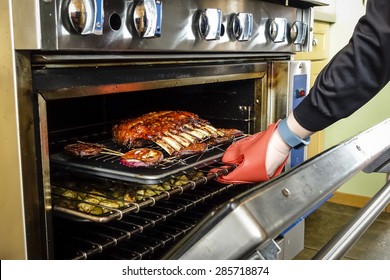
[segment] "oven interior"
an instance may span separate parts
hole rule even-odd
[[[245,80],[228,82],[165,88],[150,90],[120,93],[116,94],[91,96],[47,101],[47,108],[49,132],[53,137],[64,132],[69,133],[72,129],[76,134],[78,128],[87,129],[97,125],[103,125],[102,130],[110,130],[110,125],[122,120],[135,117],[153,111],[177,110],[193,112],[210,122],[215,127],[233,127],[241,130],[246,133],[251,133],[254,129],[254,108],[255,84],[253,80]]]
[[[223,165],[220,161],[222,154],[231,142],[217,145],[199,155],[170,160],[171,166],[162,165],[155,168],[143,168],[129,169],[120,165],[116,156],[109,156],[75,159],[65,154],[63,146],[78,141],[103,144],[115,150],[124,152],[126,148],[113,143],[111,131],[113,124],[125,119],[136,117],[148,112],[168,110],[179,110],[192,112],[207,120],[216,128],[233,128],[241,130],[245,134],[255,133],[263,113],[264,104],[259,104],[259,96],[266,96],[266,74],[261,78],[250,78],[219,82],[203,83],[181,86],[167,86],[159,80],[153,89],[137,89],[126,92],[118,92],[85,96],[72,96],[68,98],[51,98],[56,92],[44,93],[49,147],[51,197],[53,209],[53,254],[55,259],[159,259],[206,215],[220,205],[248,189],[248,186],[223,185],[214,179],[229,172],[235,167]],[[36,83],[37,93],[47,91],[48,86]],[[131,196],[131,201],[125,200],[125,196]]]

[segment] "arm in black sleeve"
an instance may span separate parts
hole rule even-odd
[[[317,78],[308,95],[293,112],[295,118],[301,126],[310,131],[318,131],[343,118],[347,117],[360,108],[372,98],[386,85],[390,78],[390,0],[369,0],[367,3],[366,14],[360,19],[348,44],[330,61]]]

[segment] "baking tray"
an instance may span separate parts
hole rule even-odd
[[[198,186],[214,181],[218,176],[228,174],[234,167],[217,163],[204,170],[195,170],[170,179],[164,183],[156,184],[138,184],[104,178],[81,175],[61,172],[53,174],[51,181],[51,189],[52,205],[55,215],[81,222],[86,222],[90,221],[103,223],[115,220],[120,220],[126,213],[136,213],[141,209],[150,206],[161,200],[166,200],[175,195],[179,195]],[[209,186],[211,191],[218,193],[232,187],[234,185],[214,184]]]
[[[208,166],[220,161],[226,149],[232,141],[226,143],[210,146],[207,150],[200,154],[189,155],[182,157],[174,157],[170,156],[157,145],[147,147],[162,151],[164,155],[164,160],[156,166],[148,167],[128,167],[120,164],[120,157],[116,155],[99,154],[99,155],[87,157],[77,157],[67,153],[63,148],[68,144],[77,142],[78,139],[56,142],[57,151],[50,155],[50,163],[53,168],[77,173],[86,174],[141,184],[156,184],[161,183],[186,172]],[[128,151],[124,147],[113,142],[111,138],[97,141],[92,141],[87,137],[83,137],[82,141],[100,144],[112,150],[123,152]],[[234,141],[243,137],[237,137]]]

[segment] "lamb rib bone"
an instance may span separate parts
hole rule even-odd
[[[192,143],[189,141],[185,138],[179,135],[176,135],[169,132],[166,132],[166,135],[174,139],[175,140],[181,145],[185,147],[187,147]]]

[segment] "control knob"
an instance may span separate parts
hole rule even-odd
[[[64,22],[65,26],[70,26],[71,30],[81,35],[93,34],[100,35],[103,33],[103,22],[104,18],[103,7],[103,0],[68,0],[64,6],[63,14],[63,18],[69,22]]]
[[[222,15],[221,10],[217,9],[204,9],[201,13],[199,20],[199,30],[201,34],[205,40],[216,40],[220,39],[221,33],[221,27]]]
[[[302,45],[305,43],[307,31],[307,24],[303,22],[299,21],[297,21],[292,24],[290,32],[291,39],[294,45],[295,44]]]
[[[234,15],[232,22],[232,32],[235,38],[239,41],[249,41],[252,35],[253,25],[253,15],[250,13],[239,13]]]
[[[287,24],[287,20],[284,18],[275,18],[271,20],[269,27],[269,33],[270,37],[274,43],[280,43],[285,41],[286,36]]]
[[[162,8],[162,2],[159,0],[140,0],[136,5],[134,9],[133,16],[133,20],[135,28],[139,36],[143,38],[150,38],[162,36],[161,35]]]

